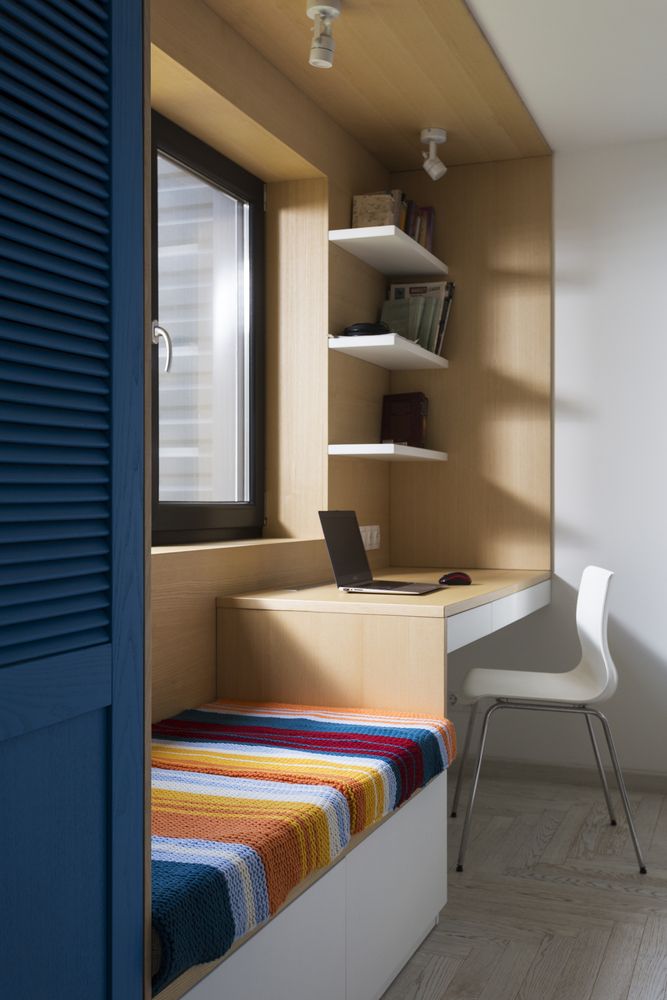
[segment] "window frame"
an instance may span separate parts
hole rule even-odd
[[[152,542],[155,546],[261,538],[264,520],[265,443],[265,212],[264,182],[158,113],[152,111],[151,163],[151,317],[159,322],[158,279],[158,215],[157,154],[162,153],[230,195],[247,203],[249,207],[249,262],[250,284],[248,437],[249,441],[249,502],[185,502],[163,501],[159,500],[159,353],[156,344],[151,349],[152,382]]]

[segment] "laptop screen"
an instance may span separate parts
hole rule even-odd
[[[320,511],[319,515],[337,586],[342,587],[370,583],[372,576],[355,512],[351,511]]]

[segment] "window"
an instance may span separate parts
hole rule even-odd
[[[263,275],[264,235],[263,182],[159,115],[153,115],[153,315],[157,321],[160,346],[153,347],[153,543],[162,545],[260,536],[263,522]],[[166,372],[167,337],[171,345],[171,366]]]

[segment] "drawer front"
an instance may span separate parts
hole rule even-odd
[[[549,604],[551,596],[551,581],[544,582],[496,601],[491,605],[493,630],[497,630],[515,622]]]
[[[347,858],[347,1000],[378,1000],[430,930],[446,900],[447,855],[446,850],[446,789],[447,777],[445,773],[435,779],[366,840],[353,850]]]
[[[551,598],[551,580],[543,582],[480,607],[465,611],[447,618],[447,652],[449,653],[507,626],[548,605]]]
[[[446,621],[447,637],[447,653],[452,652],[489,634],[493,631],[493,625],[492,604],[488,604],[448,617]]]
[[[288,906],[187,994],[187,1000],[315,1000],[342,1000],[345,996],[345,962],[346,884],[344,859]]]

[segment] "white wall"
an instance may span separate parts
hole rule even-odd
[[[667,774],[667,140],[561,154],[555,156],[555,317],[554,590],[552,607],[450,657],[450,691],[456,691],[464,670],[473,665],[560,669],[574,665],[579,654],[574,625],[574,604],[580,573],[587,563],[596,563],[616,571],[611,594],[610,647],[619,671],[619,688],[606,710],[614,730],[623,766]],[[524,713],[499,713],[488,745],[491,756],[594,766],[583,720]]]

